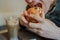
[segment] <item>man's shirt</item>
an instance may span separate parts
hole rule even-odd
[[[49,11],[46,15],[46,18],[50,19],[52,21],[59,27],[60,27],[60,0],[56,0],[55,10],[51,13]]]

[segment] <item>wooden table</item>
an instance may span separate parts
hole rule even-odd
[[[51,40],[53,39],[49,39],[41,37],[29,31],[23,30],[19,30],[18,37],[19,39],[26,40],[34,39],[41,40]],[[9,39],[9,37],[8,33],[3,33],[5,34],[0,34],[1,35],[3,35],[6,39],[7,40]]]

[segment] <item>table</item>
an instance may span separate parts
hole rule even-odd
[[[34,39],[39,40],[51,40],[53,39],[49,39],[41,37],[32,32],[25,30],[19,30],[18,37],[19,39],[26,40]],[[9,36],[8,33],[3,33],[5,34],[0,34],[1,35],[2,35],[7,39],[5,40],[9,40]]]

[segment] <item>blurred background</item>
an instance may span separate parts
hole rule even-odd
[[[5,18],[9,16],[13,16],[13,15],[21,17],[20,16],[20,14],[24,12],[22,11],[24,11],[26,7],[26,3],[25,0],[0,0],[0,25],[1,23],[0,27],[1,25],[5,25],[4,21],[4,17]]]

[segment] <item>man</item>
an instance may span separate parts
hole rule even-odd
[[[32,23],[31,22],[28,24],[28,21],[24,18],[24,16],[21,17],[21,22],[19,22],[27,27],[29,26],[31,30],[37,31],[39,35],[47,38],[57,39],[60,40],[60,28],[56,26],[53,22],[47,19],[45,19],[45,21],[43,21],[43,19],[39,17],[39,15],[37,15],[35,17],[33,17],[33,15],[31,15],[32,18],[35,18],[36,20],[41,21],[42,23]],[[39,2],[42,3],[43,5],[42,6],[40,5],[40,7],[42,7],[45,13],[45,15],[49,10],[50,9],[50,6],[53,0],[26,0],[26,1],[28,3],[30,7],[32,7],[35,6],[37,3],[39,3]],[[52,18],[48,17],[47,18],[52,19],[53,21],[54,17],[56,17],[54,16],[54,17],[52,17]],[[28,15],[27,11],[25,11],[25,14],[27,14]],[[41,30],[37,30],[39,27]],[[43,7],[43,5],[46,7]],[[34,30],[35,28],[36,30]],[[42,2],[43,1],[43,3]],[[32,28],[34,28],[32,29]],[[44,3],[44,4],[43,4]],[[31,4],[31,5],[30,4]],[[32,4],[33,4],[33,5]],[[50,13],[50,12],[49,13]],[[50,16],[50,15],[49,15]],[[53,18],[53,19],[52,19]]]
[[[30,7],[32,7],[36,6],[41,7],[44,11],[46,14],[50,8],[56,4],[56,1],[54,0],[47,0],[49,1],[45,0],[26,0],[26,1]]]

